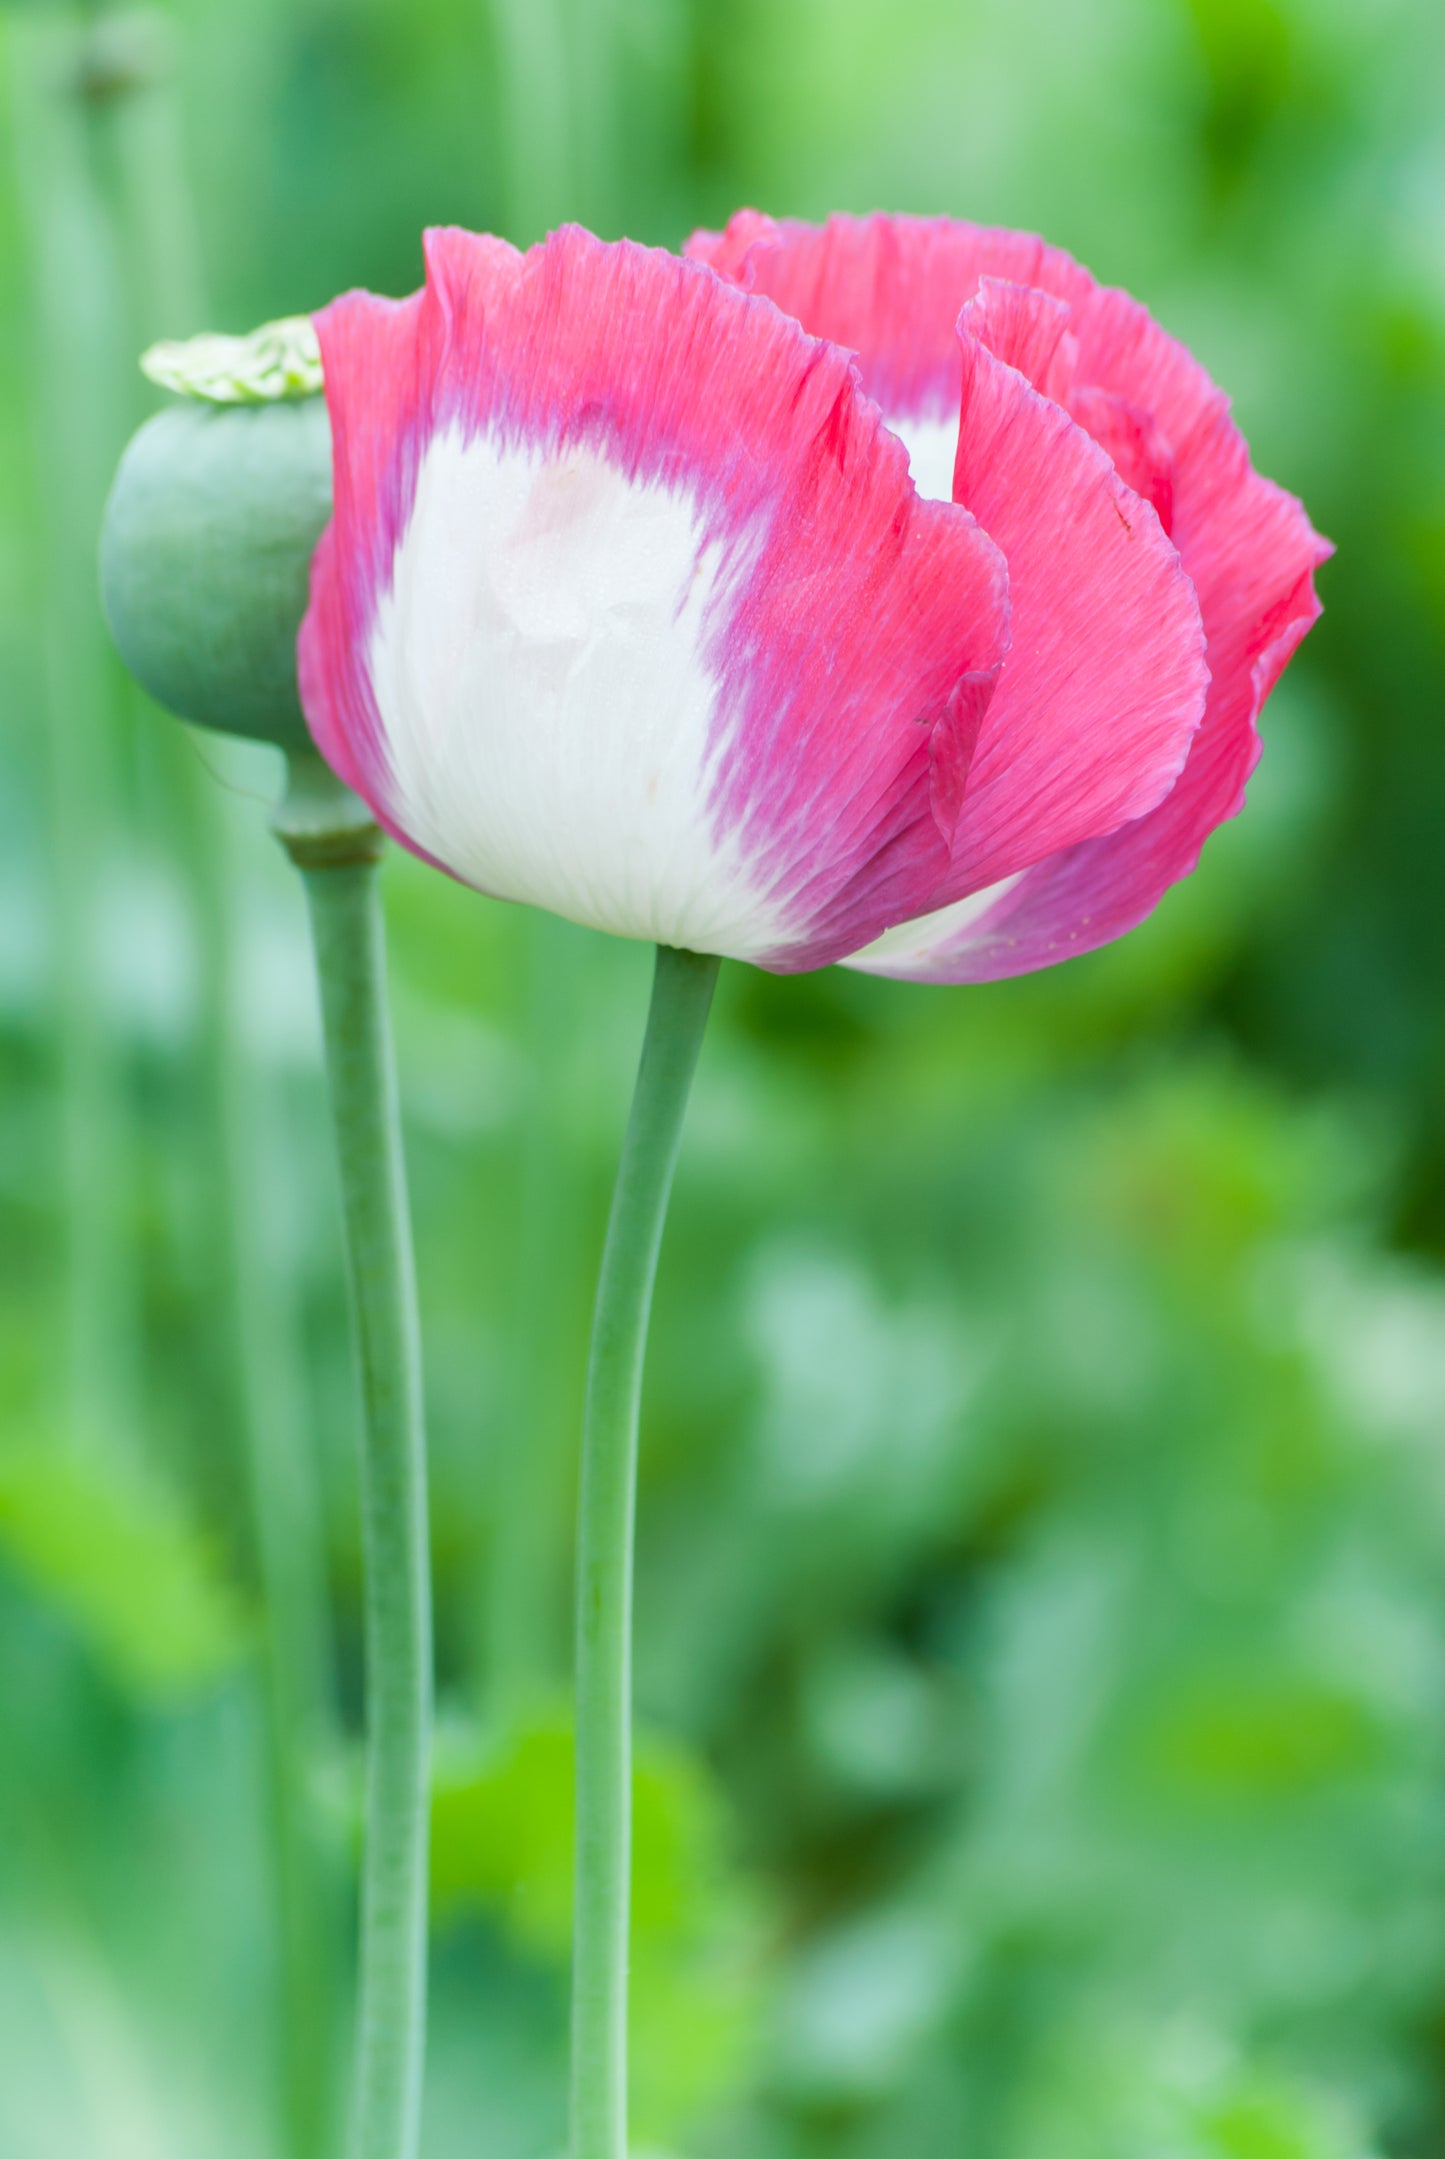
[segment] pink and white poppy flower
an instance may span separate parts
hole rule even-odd
[[[1308,575],[1321,550],[1297,506],[1253,476],[1217,392],[1141,311],[1035,240],[901,220],[835,221],[820,232],[743,215],[722,235],[696,235],[690,260],[565,229],[524,256],[500,241],[448,229],[427,235],[425,289],[400,303],[353,292],[317,316],[334,447],[334,515],[317,551],[299,653],[302,705],[321,751],[400,840],[469,884],[618,933],[796,972],[846,958],[875,970],[960,980],[1035,967],[1127,928],[1180,873],[1243,785],[1238,740],[1315,608]]]
[[[1101,288],[1081,264],[1032,235],[941,219],[836,216],[817,228],[741,211],[722,234],[696,233],[688,252],[858,355],[863,382],[909,447],[920,490],[966,503],[1006,553],[1013,639],[975,758],[951,867],[966,872],[962,898],[939,892],[931,909],[851,957],[849,965],[885,974],[953,982],[980,981],[1033,970],[1098,946],[1132,929],[1195,864],[1208,833],[1238,811],[1259,751],[1256,718],[1290,656],[1319,613],[1312,573],[1333,550],[1312,529],[1299,501],[1255,473],[1225,398],[1200,365],[1122,290]],[[1070,670],[1089,626],[1060,618],[1058,556],[1069,545],[1050,510],[1049,476],[1014,470],[993,433],[994,389],[978,358],[983,348],[1024,376],[1062,431],[1070,419],[1109,457],[1122,484],[1120,514],[1133,524],[1146,503],[1174,544],[1199,601],[1211,678],[1204,718],[1175,784],[1156,803],[998,876],[979,870],[969,812],[987,814],[987,783],[1019,734],[1052,727],[1061,671]],[[1132,635],[1131,623],[1095,622],[1093,636]],[[1113,714],[1100,701],[1094,724],[1112,740]]]

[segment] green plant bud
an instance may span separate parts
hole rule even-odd
[[[143,425],[125,451],[104,513],[100,551],[101,603],[114,641],[131,672],[158,702],[187,720],[221,731],[271,741],[288,750],[311,747],[296,690],[296,636],[307,601],[309,561],[331,510],[330,436],[325,402],[296,367],[260,374],[245,365],[217,365],[217,348],[258,351],[255,341],[209,339],[147,355],[147,372],[190,394]],[[192,350],[198,358],[188,381],[184,362]]]

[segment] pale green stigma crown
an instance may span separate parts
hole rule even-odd
[[[157,386],[205,402],[221,405],[253,405],[300,399],[317,394],[323,389],[322,365],[316,332],[309,317],[297,316],[270,322],[243,336],[206,333],[187,340],[155,343],[140,358],[141,371]]]

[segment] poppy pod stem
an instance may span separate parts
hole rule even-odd
[[[384,838],[367,811],[311,753],[292,755],[289,790],[274,824],[303,878],[315,950],[354,1318],[362,1376],[367,1765],[353,2151],[356,2159],[413,2159],[417,2150],[424,2046],[428,1803],[432,1680],[426,1484],[416,1286],[400,1137],[398,1095],[385,985],[384,939],[376,876]]]
[[[578,1532],[576,1650],[576,1860],[573,1961],[571,2159],[627,2159],[627,2009],[631,1786],[631,1617],[639,1408],[646,1335],[663,1228],[690,1087],[720,965],[718,958],[659,945],[647,1027],[611,1210],[598,1285],[586,1393]]]

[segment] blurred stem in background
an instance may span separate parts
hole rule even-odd
[[[571,1398],[559,1349],[577,1280],[582,1172],[567,1128],[565,1090],[578,1032],[577,932],[543,911],[527,911],[522,992],[522,1044],[526,1061],[527,1111],[519,1159],[516,1259],[503,1418],[494,1438],[490,1541],[484,1582],[480,1675],[488,1717],[502,1725],[561,1677],[555,1635],[558,1496]],[[523,247],[578,213],[575,65],[564,0],[489,0],[496,81],[495,107],[505,231]]]
[[[622,0],[571,0],[570,49],[575,100],[573,128],[578,202],[573,214],[606,238],[619,237],[622,212],[619,126],[620,56],[619,52]]]
[[[78,1442],[133,1444],[139,1427],[140,1361],[137,1285],[129,1249],[131,1157],[121,1041],[107,1011],[99,944],[104,880],[116,869],[121,759],[116,675],[107,655],[95,594],[95,536],[115,454],[125,434],[127,361],[114,236],[93,172],[95,100],[84,69],[85,46],[69,11],[12,10],[5,25],[10,58],[14,155],[30,261],[35,325],[32,371],[37,418],[40,591],[51,817],[53,970],[57,1001],[65,1329],[63,1429]]]
[[[575,144],[569,87],[569,43],[560,0],[489,0],[496,80],[495,107],[506,234],[516,245],[529,245],[556,224],[576,214]]]
[[[337,1889],[316,1806],[315,1774],[332,1741],[334,1688],[314,1453],[305,1443],[305,1387],[286,1283],[273,1266],[261,1209],[270,1118],[256,1057],[238,1008],[243,874],[230,806],[196,754],[195,738],[167,729],[163,736],[176,746],[188,843],[184,851],[199,953],[199,1103],[206,1168],[210,1305],[222,1337],[228,1388],[244,1463],[253,1550],[263,1606],[265,1744],[279,1973],[275,2015],[285,2150],[292,2159],[321,2159],[334,2148],[339,1978]],[[174,58],[165,23],[150,13],[100,17],[91,36],[90,78],[110,85],[106,99],[134,287],[144,310],[143,337],[183,335],[203,327],[208,314],[173,80]]]
[[[528,911],[524,923],[523,1046],[526,1057],[527,1110],[519,1151],[518,1225],[505,1418],[495,1456],[491,1539],[485,1585],[485,1637],[481,1676],[490,1718],[503,1725],[563,1679],[557,1596],[563,1548],[557,1534],[568,1419],[575,1415],[571,1362],[562,1355],[577,1295],[583,1173],[566,1119],[565,1082],[574,1060],[582,982],[574,927],[540,911]]]
[[[576,1670],[576,1863],[573,1950],[571,2159],[627,2159],[627,2031],[631,1800],[631,1629],[639,1412],[647,1329],[662,1235],[688,1097],[720,966],[718,958],[659,947],[643,1049],[616,1182],[599,1279],[587,1384],[578,1532]]]
[[[275,2012],[286,2150],[291,2159],[311,2159],[334,2149],[339,1978],[338,1889],[316,1802],[316,1770],[333,1742],[333,1681],[324,1564],[314,1465],[303,1436],[301,1381],[285,1281],[278,1280],[264,1231],[261,1196],[274,1181],[262,1169],[270,1119],[238,1009],[238,954],[231,913],[241,867],[228,813],[212,778],[196,763],[192,788],[195,807],[192,876],[204,971],[201,1014],[202,1104],[218,1280],[232,1394],[243,1434],[255,1555],[262,1593],[266,1759],[280,1972]]]
[[[297,754],[290,759],[290,783],[274,827],[303,877],[314,940],[363,1396],[362,1500],[365,1569],[367,1762],[354,2141],[355,2159],[412,2159],[418,2146],[425,2025],[427,1870],[432,1675],[428,1521],[416,1283],[400,1136],[399,1101],[385,985],[384,932],[376,882],[383,836],[362,807],[316,757]]]

